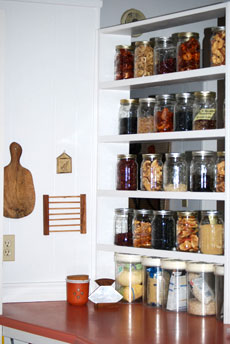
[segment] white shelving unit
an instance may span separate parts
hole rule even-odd
[[[103,257],[103,253],[107,254],[116,252],[137,254],[216,263],[225,265],[224,322],[230,324],[230,296],[228,292],[230,288],[230,238],[229,234],[230,214],[230,166],[230,123],[229,119],[230,99],[230,54],[230,2],[219,4],[167,15],[138,22],[106,28],[99,31],[99,74],[98,93],[99,97],[98,112],[97,159],[97,235],[96,250],[97,254]],[[121,247],[113,245],[113,225],[114,209],[118,207],[127,207],[129,198],[167,199],[176,200],[223,201],[225,209],[225,254],[221,256],[206,255],[202,254],[127,247]],[[117,154],[128,153],[130,143],[142,142],[197,141],[201,142],[209,140],[214,141],[220,139],[225,140],[225,154],[226,168],[225,193],[173,192],[115,191],[116,162]],[[205,90],[210,81],[216,81],[225,79],[226,111],[225,129],[221,129],[201,131],[179,132],[145,134],[127,135],[118,135],[118,111],[120,99],[129,97],[132,90],[146,89],[150,87],[156,87],[160,91],[164,86],[183,84],[186,92],[186,86],[193,82],[200,82]],[[186,25],[194,23],[193,31],[197,31],[196,23],[204,29],[208,20],[216,20],[217,26],[217,19],[226,16],[226,66],[203,68],[196,70],[124,80],[114,81],[114,60],[115,46],[119,44],[130,44],[132,35],[139,33],[151,33],[155,36],[153,32],[170,28],[173,33],[178,31],[178,26],[184,25],[185,29],[179,31],[186,31]],[[105,254],[106,264],[108,271],[114,271],[112,257],[110,262]],[[99,261],[95,262],[95,276],[100,272]],[[142,40],[139,36],[137,40]]]

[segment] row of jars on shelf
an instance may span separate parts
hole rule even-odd
[[[162,154],[143,154],[140,171],[141,183],[141,190],[146,191],[165,191],[184,192],[189,190],[196,192],[225,192],[225,152],[201,151],[192,151],[192,158],[189,169],[185,153],[165,153],[165,163],[162,162]],[[117,157],[117,173],[116,190],[138,190],[138,165],[136,159],[136,155],[132,154],[119,154]]]
[[[162,132],[181,131],[215,129],[217,129],[216,112],[216,93],[211,91],[202,91],[191,93],[187,92],[175,94],[166,94],[137,99],[120,99],[118,134],[128,134],[145,133]],[[225,101],[223,104],[223,121],[224,123],[225,111]]]
[[[131,246],[141,248],[151,248],[165,250],[174,250],[186,252],[199,252],[205,254],[222,255],[224,252],[224,223],[220,212],[216,210],[203,211],[199,212],[195,211],[182,211],[176,212],[167,210],[159,210],[155,211],[146,209],[136,210],[129,208],[119,208],[115,210],[114,223],[115,235],[114,244],[121,246]],[[198,219],[200,214],[200,222]]]
[[[223,294],[224,286],[224,266],[207,263],[188,262],[177,260],[162,259],[155,257],[150,257],[115,253],[115,288],[123,297],[123,301],[129,303],[138,302],[142,302],[146,305],[171,311],[186,311],[191,314],[195,315],[204,316],[216,315],[218,320],[223,320],[223,306],[224,298]]]
[[[181,32],[179,33],[175,33],[169,37],[156,37],[152,38],[148,41],[141,41],[133,42],[131,46],[123,45],[117,45],[114,64],[114,76],[115,80],[128,79],[128,78],[148,76],[156,74],[162,74],[180,71],[191,70],[200,68],[200,50],[199,33],[193,32]],[[210,66],[217,66],[225,64],[225,26],[209,28],[212,32],[210,43]]]

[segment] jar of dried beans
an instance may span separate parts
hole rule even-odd
[[[218,27],[212,27],[211,30],[212,31],[211,40],[211,66],[215,66],[224,65],[225,63],[225,28],[224,26],[220,26]]]
[[[215,152],[209,151],[193,151],[192,154],[192,160],[190,166],[190,191],[201,192],[211,192],[215,191],[215,164],[216,156]]]
[[[134,76],[137,77],[149,76],[154,74],[154,53],[153,48],[150,42],[148,41],[137,41],[139,42],[135,42],[134,61]]]
[[[193,108],[193,129],[195,130],[216,129],[216,94],[215,92],[207,91],[202,91],[200,92],[195,92],[194,95],[195,96]]]
[[[118,127],[119,134],[136,134],[137,132],[137,119],[138,103],[139,105],[138,99],[121,99],[120,101],[119,116],[119,129]]]
[[[154,56],[154,60],[155,74],[162,74],[176,72],[176,47],[172,39],[171,38],[163,37],[159,37],[155,39]]]
[[[177,131],[185,131],[192,130],[193,122],[193,107],[194,97],[192,93],[178,93],[180,94],[176,94],[176,103],[175,107],[174,124],[174,130]]]
[[[130,208],[117,208],[119,209],[115,209],[114,223],[115,235],[115,239],[114,241],[115,245],[124,246],[132,246],[132,222],[134,214],[134,210]]]
[[[114,74],[115,80],[118,80],[132,78],[134,77],[134,58],[133,47],[125,45],[120,45],[116,46],[116,51],[114,63]]]
[[[198,239],[199,225],[197,216],[197,212],[178,212],[177,215],[178,216],[177,221],[176,229],[177,235],[177,250],[179,251],[190,252],[198,252]]]
[[[166,153],[165,156],[166,156],[166,160],[163,167],[163,185],[164,191],[180,191],[182,192],[187,191],[187,164],[186,160],[185,155],[184,153]]]
[[[151,210],[141,209],[143,210],[136,210],[135,212],[132,229],[133,227],[133,246],[136,247],[150,248],[151,246],[151,237],[152,229],[153,211]]]
[[[152,224],[152,247],[156,249],[167,250],[174,250],[176,246],[176,234],[175,225],[174,214],[172,211],[160,210],[159,210],[154,212],[154,218]]]
[[[217,152],[216,170],[216,191],[219,192],[225,192],[225,152]]]
[[[140,98],[139,101],[138,113],[137,128],[137,133],[150,133],[154,132],[154,114],[155,98]]]
[[[161,154],[143,154],[142,156],[141,173],[141,190],[152,191],[161,191],[163,186],[163,166]]]
[[[177,34],[177,71],[181,71],[197,69],[200,68],[200,50],[199,35],[198,33],[190,32],[182,32]]]
[[[121,154],[117,156],[118,161],[117,162],[117,180],[116,189],[119,190],[137,190],[137,184],[138,168],[136,160],[136,155],[132,154],[125,155]]]
[[[154,112],[154,124],[155,132],[166,132],[173,131],[174,110],[175,102],[175,98],[173,95],[167,94],[163,94],[165,95],[157,95],[156,98],[156,102]]]

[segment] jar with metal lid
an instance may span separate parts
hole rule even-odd
[[[155,132],[166,132],[173,131],[174,110],[175,103],[175,99],[174,95],[166,94],[162,95],[157,95],[156,98],[156,102],[154,112],[154,126]]]
[[[117,180],[116,189],[119,190],[137,190],[138,176],[138,166],[136,160],[136,155],[132,154],[121,154],[117,156],[118,161],[117,162]]]
[[[161,191],[163,187],[163,170],[162,172],[163,167],[162,158],[161,154],[143,154],[142,156],[141,171],[141,190],[145,191]]]
[[[210,62],[211,66],[215,66],[224,65],[225,63],[225,27],[223,26],[220,26],[216,27],[212,27],[211,30],[212,34],[211,35],[211,39],[210,43],[211,49],[210,58],[211,56],[211,60]]]
[[[152,223],[153,217],[153,211],[151,210],[142,209],[140,210],[136,210],[134,216],[132,228],[133,230],[133,246],[136,247],[150,248],[151,246]]]
[[[216,174],[215,172],[216,178],[216,191],[219,192],[225,192],[225,152],[221,151],[223,152],[217,152],[216,169]]]
[[[136,134],[137,132],[137,114],[139,102],[138,99],[121,99],[120,101],[119,116],[119,126],[118,130],[119,134]]]
[[[216,153],[211,151],[193,151],[192,154],[192,160],[190,166],[190,191],[205,192],[211,192],[215,191],[215,165]]]
[[[196,69],[200,68],[200,51],[199,34],[194,32],[182,32],[177,34],[177,71],[183,71]]]
[[[203,91],[199,92],[195,92],[194,95],[195,96],[193,108],[193,130],[195,130],[216,129],[216,94],[215,92],[207,91]]]
[[[161,261],[161,265],[163,277],[163,300],[162,305],[164,309],[177,312],[182,311],[187,311],[187,294],[186,271],[186,264],[184,261],[163,259]]]
[[[176,47],[173,41],[169,36],[169,38],[165,37],[159,37],[155,39],[154,56],[154,60],[155,74],[162,74],[176,72]]]
[[[176,96],[175,112],[174,119],[174,131],[185,131],[192,130],[193,124],[193,109],[194,95],[191,93],[177,93]]]
[[[161,210],[157,210],[159,211],[154,211],[154,218],[152,224],[152,247],[156,249],[169,250],[174,250],[176,246],[176,228],[175,224],[174,213],[171,211]]]
[[[135,41],[134,61],[134,77],[138,77],[149,76],[154,74],[154,53],[153,48],[150,42],[148,41],[137,41],[136,43]]]
[[[142,280],[143,282],[143,271],[141,261],[141,256],[135,255],[115,253],[115,289],[123,296],[123,300],[129,303],[138,302],[142,301],[143,289]]]
[[[177,215],[177,223],[176,227],[177,239],[177,249],[178,251],[189,252],[198,252],[199,247],[198,242],[199,227],[198,216],[197,212],[193,211],[194,212],[190,212],[184,211],[186,212],[178,212]]]
[[[158,308],[162,306],[162,299],[163,295],[162,291],[162,275],[161,262],[160,258],[153,257],[149,257],[145,256],[141,260],[143,268],[143,297],[142,299],[144,304]]]
[[[137,113],[138,114],[137,127],[137,133],[153,133],[154,131],[154,114],[155,98],[149,98],[151,97],[147,98],[140,98],[139,101],[139,105]]]
[[[199,239],[200,252],[204,254],[220,255],[224,255],[224,223],[220,212],[215,210],[216,211],[202,211],[201,216]]]
[[[116,48],[116,52],[114,62],[114,76],[115,80],[127,79],[135,77],[134,76],[134,57],[133,48],[132,46],[124,45],[117,45]]]
[[[116,210],[115,208],[114,225],[115,235],[115,239],[114,241],[115,245],[124,246],[132,246],[132,224],[134,213],[134,209],[128,208],[117,208]]]
[[[190,314],[203,316],[214,315],[216,314],[215,307],[215,289],[214,264],[205,263],[193,262],[188,262],[186,268],[187,272],[188,294],[188,308],[187,310]]]
[[[167,153],[165,154],[166,160],[163,167],[163,185],[164,191],[180,191],[182,192],[187,191],[188,178],[187,175],[187,164],[186,160],[185,155],[184,153]]]
[[[215,279],[215,293],[216,313],[216,318],[219,320],[223,320],[224,316],[224,265],[215,265],[214,269]]]

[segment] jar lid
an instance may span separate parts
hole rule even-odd
[[[136,155],[134,154],[119,154],[118,156],[117,154],[117,159],[136,159]]]
[[[116,208],[115,210],[115,214],[121,215],[132,214],[134,213],[134,209],[128,208]]]
[[[214,272],[214,264],[199,262],[188,262],[187,265],[186,270],[189,272]]]
[[[171,158],[185,157],[185,153],[165,153],[166,158],[170,158],[173,157]]]
[[[214,267],[214,271],[215,275],[220,275],[224,276],[224,265],[215,265]]]
[[[157,257],[153,257],[143,256],[142,255],[141,260],[142,265],[147,266],[160,266],[161,264],[161,259]]]
[[[212,91],[201,91],[197,92],[194,92],[195,99],[196,98],[205,98],[203,99],[210,98],[216,98],[216,92]]]
[[[224,157],[225,155],[225,151],[219,151],[218,153],[217,151],[217,156],[220,157]]]
[[[146,45],[150,44],[150,42],[146,40],[142,41],[136,41],[135,44],[136,47],[142,45]]]
[[[144,215],[153,215],[153,210],[145,209],[137,209],[136,211],[135,209],[135,214],[136,214],[139,215],[137,214]]]
[[[225,31],[225,26],[218,26],[214,27],[211,27],[211,31],[215,33],[215,32],[224,31]]]
[[[156,101],[165,100],[170,100],[174,101],[175,99],[175,98],[174,94],[163,94],[161,95],[156,95]]]
[[[209,156],[214,156],[216,153],[212,151],[193,151],[192,154],[192,156],[195,156],[193,157],[198,156],[202,157]]]
[[[217,210],[202,210],[201,213],[202,217],[204,215],[214,215],[217,216],[222,214]]]
[[[162,260],[161,261],[161,267],[164,269],[174,270],[172,269],[185,270],[186,268],[186,263],[185,261],[177,260],[170,260],[164,259]]]
[[[121,105],[125,105],[135,103],[133,104],[138,104],[139,102],[139,100],[137,99],[121,99],[120,102]]]
[[[193,38],[199,39],[199,33],[195,32],[179,32],[181,33],[177,33],[177,37],[180,38],[186,38],[195,37]]]
[[[155,38],[156,44],[159,43],[173,43],[172,37],[168,37],[160,36],[162,37],[157,37]]]
[[[158,211],[154,211],[154,215],[162,215],[163,216],[172,215],[175,213],[173,211],[165,210],[156,210]]]
[[[116,50],[125,49],[132,49],[132,47],[128,45],[118,45],[114,48],[116,48]]]
[[[161,158],[162,156],[162,154],[158,153],[151,154],[149,153],[147,154],[142,154],[142,158],[145,159],[150,158],[148,159],[155,158]]]
[[[194,211],[180,211],[176,213],[178,214],[176,215],[181,216],[193,216],[197,217],[198,216],[198,212]]]
[[[184,93],[180,93],[176,94],[176,99],[194,99],[194,94],[192,93],[186,92],[182,92]]]
[[[155,103],[156,100],[154,99],[156,98],[150,97],[146,98],[139,98],[139,103],[145,102],[150,103]]]
[[[123,262],[128,263],[141,263],[141,257],[140,255],[136,255],[126,254],[115,253],[115,261]]]

